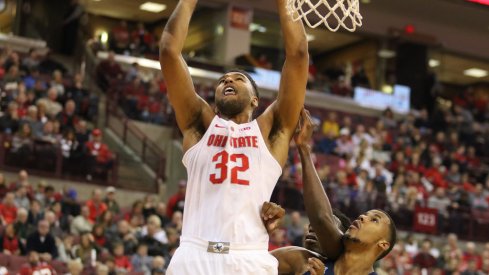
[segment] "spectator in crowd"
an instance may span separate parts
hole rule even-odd
[[[115,56],[114,52],[109,52],[108,56],[106,60],[100,62],[96,69],[96,73],[97,81],[98,85],[104,90],[108,88],[108,86],[113,79],[122,78],[124,74],[123,70],[122,70],[120,65],[115,61]]]
[[[291,244],[297,246],[301,246],[302,242],[302,239],[304,235],[304,226],[302,222],[302,218],[299,212],[295,211],[291,213],[290,218],[291,218],[289,226],[287,228],[287,238]]]
[[[3,200],[2,204],[0,204],[0,217],[3,225],[11,224],[12,223],[16,220],[17,211],[17,207],[15,205],[15,195],[12,193],[7,193],[4,199]]]
[[[117,243],[113,245],[112,253],[114,256],[114,261],[116,269],[119,272],[127,272],[132,270],[132,266],[130,261],[128,257],[124,254],[124,245],[121,243]]]
[[[62,132],[66,132],[68,130],[74,130],[75,126],[78,122],[79,119],[75,112],[76,108],[76,105],[74,100],[68,100],[65,104],[64,110],[57,115],[57,119],[60,123],[61,129]]]
[[[38,100],[38,104],[42,104],[45,105],[46,111],[48,116],[52,118],[56,117],[63,109],[61,104],[57,101],[58,96],[58,92],[55,87],[50,87],[47,93],[47,98],[42,98]]]
[[[86,265],[90,265],[92,260],[92,253],[96,253],[99,252],[98,247],[95,245],[93,235],[89,232],[85,232],[80,236],[80,240],[79,244],[74,246],[73,249],[73,255],[76,259],[80,259],[82,263]]]
[[[116,190],[117,189],[112,186],[110,186],[106,188],[106,195],[103,201],[107,206],[109,211],[113,213],[118,213],[120,212],[120,208],[115,196]]]
[[[27,236],[33,232],[34,232],[35,228],[33,225],[28,222],[28,211],[24,208],[19,208],[17,211],[17,218],[14,224],[14,229],[21,242],[25,245],[26,243]]]
[[[475,270],[480,270],[482,267],[482,259],[480,255],[477,251],[477,250],[476,246],[474,242],[468,242],[466,245],[466,250],[463,252],[461,265],[460,269],[463,270],[467,269],[471,264],[472,263],[476,264],[475,265]]]
[[[170,219],[166,216],[167,212],[166,210],[167,208],[165,203],[161,202],[158,202],[155,209],[155,214],[160,218],[162,227],[166,227],[170,222]]]
[[[475,190],[473,194],[472,193],[471,202],[472,208],[483,211],[488,209],[489,207],[488,197],[485,193],[483,187],[483,185],[479,183],[475,186]]]
[[[27,193],[27,188],[24,186],[21,187],[16,190],[15,195],[14,203],[17,208],[22,208],[29,209],[30,207],[30,200]]]
[[[171,222],[168,227],[171,228],[175,229],[177,232],[181,233],[183,222],[183,213],[179,211],[175,211],[177,212],[174,212],[172,217]]]
[[[328,134],[335,138],[339,135],[339,131],[340,131],[339,125],[337,122],[337,115],[335,112],[331,112],[328,114],[328,118],[323,122],[322,127],[322,132],[324,135],[328,135]]]
[[[50,84],[52,89],[53,88],[57,91],[57,95],[60,99],[61,98],[64,96],[65,92],[65,88],[63,82],[63,75],[61,71],[59,70],[55,70],[53,73],[53,78]]]
[[[13,224],[8,224],[4,229],[3,236],[0,237],[0,248],[1,253],[9,255],[20,255],[22,251],[23,253],[24,248],[22,243],[18,236],[14,226]]]
[[[93,190],[91,199],[87,200],[85,204],[89,211],[89,215],[88,217],[91,223],[94,223],[100,215],[101,216],[106,210],[107,212],[107,206],[102,200],[102,192],[101,190],[97,188],[97,189]]]
[[[37,251],[31,250],[28,254],[28,263],[23,265],[20,270],[18,274],[21,275],[26,275],[49,274],[56,274],[56,272],[54,268],[49,264],[48,265],[49,260],[44,260],[42,256]]]
[[[26,116],[22,119],[21,123],[25,123],[28,124],[32,132],[33,137],[34,136],[38,136],[42,133],[43,123],[39,120],[38,113],[38,108],[34,105],[32,105],[27,108],[27,116]]]
[[[339,133],[340,135],[339,139],[336,142],[336,148],[335,152],[340,156],[349,156],[353,155],[354,149],[355,148],[353,143],[350,138],[350,132],[348,128],[342,128]]]
[[[150,274],[151,270],[151,265],[154,257],[148,256],[148,247],[145,243],[140,243],[137,248],[136,252],[137,253],[132,256],[131,260],[131,264],[135,272],[142,272],[145,274]]]
[[[92,231],[92,235],[94,240],[94,243],[100,248],[104,248],[109,246],[106,236],[106,233],[105,226],[101,224],[95,224],[93,227]]]
[[[285,230],[281,229],[277,229],[271,233],[269,244],[269,251],[273,251],[274,250],[288,245],[287,241],[286,236]]]
[[[73,235],[66,234],[68,235],[64,236],[63,240],[56,240],[57,242],[57,247],[59,255],[58,258],[59,260],[64,262],[68,262],[71,260],[76,258],[73,254],[74,243],[74,239]]]
[[[136,61],[135,63],[132,63],[131,66],[126,73],[126,76],[125,81],[128,82],[132,82],[134,79],[139,77],[139,65]]]
[[[81,208],[81,212],[79,216],[75,217],[71,223],[70,230],[71,234],[78,235],[79,235],[84,232],[91,232],[93,227],[93,222],[90,218],[90,211],[89,207],[86,205]]]
[[[178,183],[178,189],[177,193],[176,193],[169,198],[167,206],[167,217],[172,217],[174,212],[178,211],[183,213],[185,200],[186,186],[186,181],[181,179]]]
[[[149,194],[145,196],[143,204],[143,215],[146,220],[147,220],[149,216],[154,215],[156,212],[156,196],[153,195],[153,194]]]
[[[31,225],[36,226],[37,226],[38,222],[43,219],[44,215],[44,211],[42,211],[42,207],[41,203],[37,200],[32,200],[30,206],[29,214],[28,217],[28,221]]]
[[[67,265],[68,269],[70,275],[81,275],[83,270],[83,265],[80,261],[74,260],[69,260],[71,261],[67,261]]]
[[[111,233],[108,234],[108,239],[110,243],[122,242],[124,246],[124,249],[125,253],[132,253],[135,249],[138,243],[138,241],[132,230],[129,225],[129,223],[125,220],[120,220],[117,225],[117,229],[115,232]]]
[[[33,141],[32,130],[29,125],[30,124],[25,123],[20,126],[20,130],[14,135],[12,142],[11,151],[14,155],[17,163],[21,165],[27,165],[29,158],[33,151]]]
[[[435,258],[431,253],[432,246],[432,242],[429,240],[424,240],[422,244],[421,251],[414,257],[413,261],[413,265],[420,267],[422,269],[426,269],[430,270],[436,266],[437,262]]]
[[[36,231],[29,235],[27,239],[26,250],[30,252],[31,251],[35,251],[39,253],[41,258],[45,261],[49,261],[53,259],[57,258],[58,254],[57,248],[54,237],[50,233],[50,226],[48,220],[39,220],[37,231]]]
[[[120,21],[119,25],[113,28],[111,32],[110,43],[111,43],[111,47],[116,53],[121,54],[128,50],[129,45],[130,41],[130,35],[126,21]]]
[[[130,212],[126,213],[125,218],[130,224],[133,228],[138,228],[144,225],[145,219],[143,211],[144,205],[142,201],[140,200],[136,200],[133,204]]]
[[[443,232],[444,228],[449,216],[448,207],[449,207],[451,203],[450,199],[446,197],[445,191],[442,187],[438,187],[436,190],[435,194],[431,195],[429,199],[428,200],[428,207],[432,208],[437,209],[438,213],[438,218],[437,220],[438,224],[438,228],[440,232]]]
[[[107,169],[111,168],[113,163],[113,157],[112,153],[109,148],[106,144],[102,142],[102,133],[100,129],[94,129],[92,132],[92,140],[88,141],[85,145],[87,149],[87,153],[88,161],[87,165],[88,167],[88,174],[87,179],[90,180],[92,179],[92,174],[101,175],[102,178],[106,178],[107,175],[102,175],[108,171]]]
[[[165,274],[166,268],[165,270],[166,262],[167,262],[163,257],[159,256],[155,257],[154,256],[152,263],[152,275],[153,275],[156,273],[160,273]]]
[[[168,239],[165,231],[161,227],[161,220],[155,215],[153,215],[148,218],[147,222],[147,226],[143,227],[141,231],[141,237],[139,240],[140,243],[145,243],[148,247],[148,254],[151,256],[163,255],[168,248],[164,245],[168,243]]]
[[[0,117],[0,132],[9,134],[17,132],[17,131],[19,127],[19,121],[20,119],[18,115],[18,104],[15,102],[10,102],[8,105],[7,113]]]
[[[82,144],[85,145],[87,141],[88,142],[90,137],[90,133],[87,127],[87,122],[83,120],[80,120],[75,126],[75,132],[76,140],[77,140],[79,144]]]

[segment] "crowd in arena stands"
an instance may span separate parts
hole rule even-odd
[[[414,112],[399,120],[395,119],[391,111],[387,109],[379,119],[360,118],[344,114],[341,120],[336,112],[325,113],[319,110],[311,110],[317,121],[317,131],[314,144],[319,174],[331,197],[333,205],[352,218],[371,208],[387,209],[400,227],[411,228],[416,208],[424,208],[435,209],[437,214],[437,232],[444,233],[453,232],[466,237],[470,232],[470,225],[475,219],[489,210],[489,145],[489,100],[465,94],[465,100],[454,99],[450,106],[440,104],[430,116],[427,110]],[[301,209],[301,189],[300,162],[295,150],[290,150],[289,166],[285,168],[277,190],[274,195],[274,199],[288,208]]]
[[[101,274],[126,274],[164,274],[172,254],[178,246],[182,223],[182,214],[185,189],[185,182],[180,183],[180,190],[170,199],[168,204],[158,201],[154,195],[147,195],[144,200],[134,201],[131,208],[121,207],[115,197],[117,190],[109,185],[104,191],[95,188],[87,201],[79,200],[77,189],[65,187],[60,191],[43,181],[38,184],[31,183],[27,172],[23,170],[18,173],[18,178],[10,182],[0,173],[0,218],[1,222],[0,239],[0,271],[2,266],[12,274],[38,274],[32,271],[47,268],[57,269],[58,274]]]
[[[157,275],[164,274],[173,254],[178,246],[182,227],[182,214],[185,199],[186,181],[180,181],[178,191],[170,197],[166,203],[159,200],[155,195],[149,194],[142,200],[132,201],[132,207],[122,206],[116,198],[117,189],[109,186],[104,191],[95,188],[87,200],[79,198],[76,188],[67,187],[57,190],[46,182],[31,183],[28,173],[22,169],[16,179],[8,180],[0,173],[0,218],[1,222],[0,239],[0,273],[4,267],[11,274],[30,275],[44,269],[56,270],[60,274],[120,274]],[[398,242],[392,252],[375,267],[378,274],[401,274],[405,275],[438,274],[447,275],[451,274],[474,275],[489,274],[489,243],[460,242],[456,234],[452,233],[435,238],[424,235],[405,234]],[[307,220],[297,211],[291,211],[278,229],[271,233],[269,246],[270,250],[289,245],[301,246],[308,229]]]
[[[106,48],[100,41],[100,38],[93,39],[90,43],[92,48],[95,52],[102,50],[110,50],[118,54],[154,59],[158,59],[159,54],[158,41],[158,36],[147,28],[143,23],[138,23],[132,27],[125,21],[122,21],[109,32],[109,42]],[[324,70],[318,70],[312,58],[311,57],[309,69],[308,89],[330,94],[346,97],[352,97],[354,87],[362,87],[371,88],[370,81],[366,75],[365,70],[362,65],[356,65],[352,68],[334,67],[328,68]],[[266,54],[262,53],[251,59],[255,60],[248,65],[252,66],[279,71],[282,67],[274,67],[270,61]],[[200,60],[205,60],[205,58],[197,58]]]
[[[101,140],[101,130],[90,131],[88,124],[96,118],[98,106],[98,97],[84,87],[82,74],[69,75],[63,67],[48,56],[42,56],[34,50],[30,51],[28,55],[22,55],[9,49],[4,49],[0,55],[0,84],[2,89],[0,111],[0,133],[5,137],[5,143],[1,145],[7,150],[6,164],[11,166],[28,167],[42,170],[55,168],[57,153],[61,152],[63,159],[63,172],[70,174],[92,177],[92,174],[104,177],[111,165],[113,157]],[[88,162],[85,171],[80,171],[79,161]]]
[[[96,70],[96,74],[97,84],[106,92],[113,102],[118,102],[118,106],[121,107],[129,118],[157,124],[171,124],[173,117],[173,112],[166,96],[166,86],[160,74],[152,75],[149,77],[141,71],[137,63],[131,65],[127,71],[124,71],[116,61],[113,53],[109,53],[108,58],[99,63]],[[203,89],[199,86],[195,86],[199,92]]]
[[[139,57],[145,57],[155,59],[158,57],[159,50],[158,47],[158,41],[152,33],[147,29],[143,23],[139,23],[133,28],[129,27],[126,21],[120,21],[119,24],[110,31],[109,35],[108,48],[119,54],[129,55]],[[92,47],[96,50],[104,50],[103,45],[98,41],[93,41]]]

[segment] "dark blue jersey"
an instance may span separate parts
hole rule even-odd
[[[324,275],[334,275],[334,265],[335,263],[336,262],[327,260],[327,261],[323,262],[325,263],[325,270]],[[377,273],[375,271],[368,274],[369,275],[377,275]],[[310,272],[307,272],[303,275],[310,275]]]

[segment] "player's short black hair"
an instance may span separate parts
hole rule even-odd
[[[384,213],[389,219],[390,222],[389,227],[389,240],[388,238],[389,244],[389,248],[382,253],[377,259],[377,261],[380,260],[386,256],[391,252],[395,245],[397,241],[397,230],[394,222],[391,216],[386,212],[382,210],[378,210]]]
[[[259,98],[259,94],[258,87],[256,83],[249,73],[243,70],[236,68],[234,68],[229,70],[224,74],[231,73],[239,73],[244,75],[251,83],[253,87],[255,94],[256,97]]]
[[[351,220],[344,214],[339,210],[335,208],[331,211],[333,211],[333,215],[337,217],[340,220],[341,224],[341,225],[340,229],[344,234],[351,224]]]

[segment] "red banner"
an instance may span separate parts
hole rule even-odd
[[[249,27],[252,22],[253,13],[253,9],[238,7],[232,6],[230,10],[230,23],[231,27],[232,27],[245,30],[249,30]]]
[[[414,230],[416,231],[434,234],[438,233],[437,232],[437,225],[438,221],[437,217],[438,213],[437,209],[416,207],[414,215]]]

